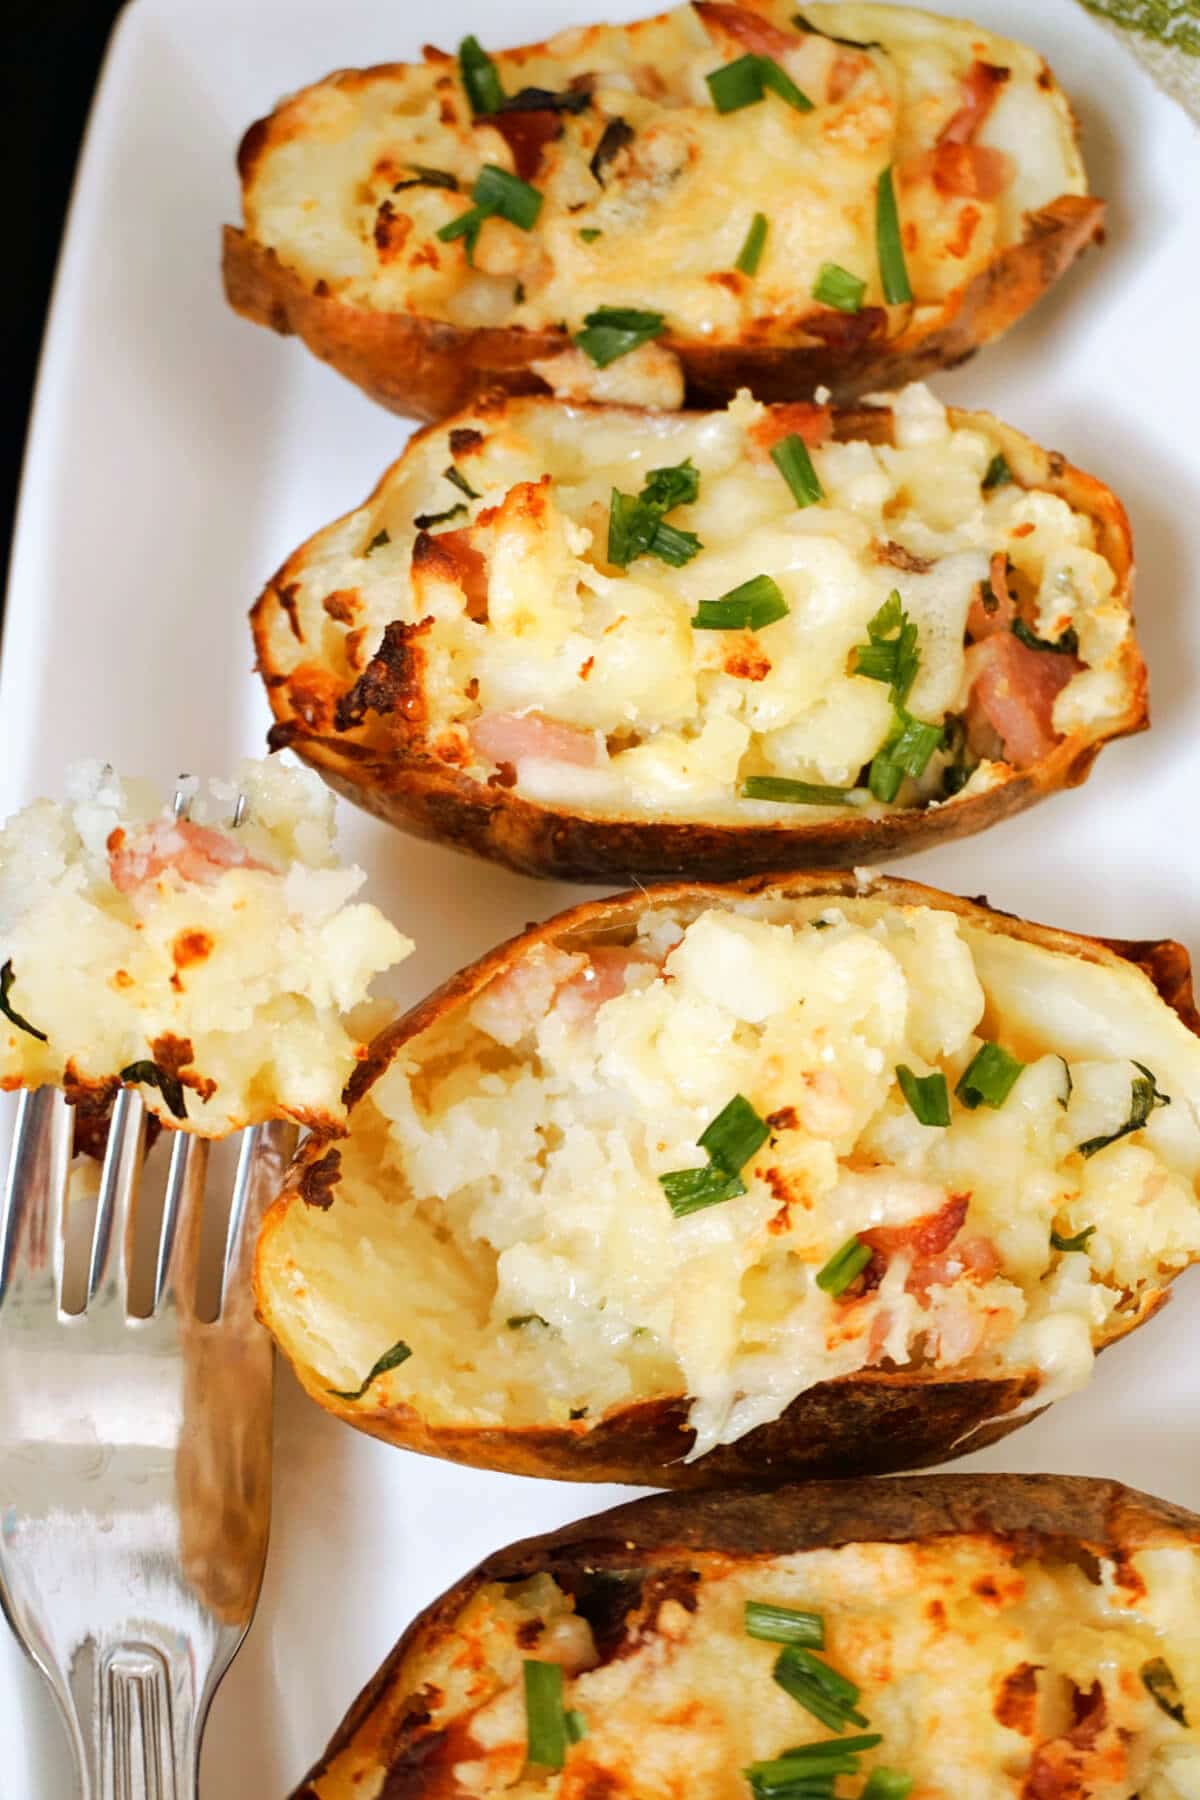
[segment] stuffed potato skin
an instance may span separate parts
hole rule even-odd
[[[671,819],[669,806],[629,816],[526,797],[519,786],[487,780],[439,755],[421,732],[420,693],[403,694],[403,726],[388,738],[360,727],[337,729],[334,716],[372,646],[364,643],[353,664],[345,659],[359,632],[343,633],[335,656],[324,647],[337,627],[319,609],[306,620],[293,598],[329,554],[327,543],[347,525],[343,519],[299,548],[273,577],[250,613],[258,666],[275,719],[269,742],[293,750],[343,796],[406,831],[541,877],[592,882],[703,876],[722,881],[781,866],[824,868],[876,862],[973,834],[1025,809],[1047,795],[1084,782],[1103,743],[1148,727],[1147,675],[1132,631],[1118,653],[1124,700],[1119,713],[1076,726],[1027,768],[1002,765],[1002,779],[937,804],[805,817],[809,808],[782,808],[778,822],[706,821],[701,812]],[[952,427],[980,431],[1012,470],[1015,487],[1053,495],[1092,523],[1097,550],[1114,574],[1113,603],[1132,616],[1135,568],[1131,530],[1121,501],[1100,481],[990,415],[946,409]],[[512,413],[506,397],[496,396],[416,437],[361,510],[363,518],[374,517],[423,454],[437,458],[444,438],[491,424],[502,433]],[[886,407],[833,408],[828,427],[833,443],[884,442],[891,426]],[[632,442],[643,416],[630,409],[580,409],[579,417],[605,427],[628,419]],[[385,650],[378,653],[362,679],[402,683]],[[786,426],[791,416],[784,408],[765,414],[770,431]]]
[[[301,1149],[284,1191],[264,1223],[254,1272],[258,1310],[312,1398],[325,1409],[386,1442],[451,1461],[530,1476],[697,1490],[737,1483],[873,1475],[924,1467],[998,1441],[1037,1413],[1041,1374],[1033,1368],[978,1379],[941,1370],[865,1368],[812,1386],[793,1399],[778,1418],[684,1461],[694,1439],[684,1394],[633,1401],[591,1421],[500,1428],[432,1423],[415,1406],[374,1390],[357,1399],[331,1392],[329,1381],[304,1360],[290,1315],[290,1279],[282,1243],[289,1209],[328,1205],[341,1154],[315,1136]],[[424,1033],[471,1002],[540,944],[568,950],[622,940],[648,906],[677,906],[685,917],[743,896],[774,901],[851,899],[865,890],[853,874],[792,874],[754,877],[726,886],[691,883],[589,902],[513,938],[453,977],[378,1037],[346,1088],[353,1121],[353,1108]],[[1200,1037],[1189,955],[1177,942],[1100,940],[1042,926],[912,882],[879,876],[865,889],[873,898],[898,907],[934,905],[970,924],[1025,944],[1110,968],[1132,965],[1193,1035]],[[1112,1321],[1099,1348],[1137,1328],[1168,1300],[1170,1276],[1145,1289],[1138,1308]]]
[[[237,155],[247,224],[224,231],[224,277],[228,301],[246,319],[301,338],[311,350],[393,411],[436,419],[488,389],[545,393],[558,377],[537,365],[567,349],[583,313],[596,304],[660,306],[669,323],[658,343],[690,405],[720,403],[744,385],[768,401],[804,398],[823,382],[842,398],[954,365],[1016,322],[1102,232],[1104,203],[1087,195],[1070,107],[1045,64],[1029,50],[964,23],[863,5],[813,7],[802,31],[790,5],[754,0],[748,5],[703,5],[615,29],[596,25],[494,57],[506,96],[528,88],[597,94],[590,108],[515,116],[545,122],[537,153],[487,116],[471,116],[453,58],[428,49],[426,63],[341,71],[290,98],[248,129]],[[870,269],[866,305],[855,315],[812,304],[816,262],[790,283],[768,264],[754,281],[734,269],[736,250],[726,202],[767,183],[763,205],[772,212],[775,148],[762,107],[722,117],[715,141],[705,74],[766,45],[815,97],[816,122],[786,118],[804,173],[813,133],[825,156],[848,161],[869,149],[869,179],[851,187],[861,245],[852,256],[834,223],[824,258]],[[406,141],[373,125],[393,104],[411,120],[414,165],[452,168],[464,194],[482,160],[514,169],[548,196],[548,212],[525,246],[506,240],[499,262],[482,246],[483,287],[455,244],[439,244],[435,228],[463,204],[392,189]],[[910,255],[917,255],[916,304],[888,304],[874,276],[873,178],[894,155],[918,185],[911,206],[901,194]],[[626,223],[603,211],[613,183],[628,191],[641,240],[664,219],[673,234],[686,225],[696,277],[677,295],[670,280],[636,296],[628,292],[627,264],[639,260]],[[638,131],[672,137],[689,108],[695,199],[661,184],[666,163],[660,153],[588,174],[604,125],[632,109]],[[356,237],[327,259],[312,255],[296,200],[329,187],[342,180],[349,212],[371,191]],[[950,161],[931,188],[922,155],[974,148],[975,137],[1009,155],[1011,195],[991,241],[994,190]],[[971,68],[996,68],[1025,94],[1021,126],[992,130],[985,105],[965,115],[950,86],[962,81],[972,106]],[[721,180],[724,146],[745,131],[763,133],[754,168],[707,212],[702,201]],[[348,118],[363,142],[354,164],[304,162],[307,149],[331,140],[336,160]],[[1056,146],[1048,166],[1021,167],[1038,132]],[[928,48],[945,63],[945,84],[931,87],[921,66]],[[499,271],[517,272],[522,297],[501,304]],[[520,249],[545,241],[554,263],[554,278]],[[574,234],[590,228],[603,240],[581,256]],[[838,52],[825,34],[845,33],[865,47]],[[920,278],[926,253],[943,265],[927,282]],[[886,130],[872,112],[881,106],[893,122]],[[644,211],[647,185],[658,210]],[[422,108],[437,103],[436,125]]]
[[[1200,1520],[1183,1508],[1112,1482],[1064,1475],[931,1475],[854,1484],[817,1482],[766,1490],[745,1488],[701,1496],[656,1495],[626,1504],[492,1554],[417,1617],[354,1704],[292,1800],[344,1800],[368,1780],[414,1800],[445,1791],[448,1735],[423,1702],[423,1677],[440,1651],[459,1642],[456,1626],[473,1597],[490,1584],[521,1583],[542,1575],[574,1594],[593,1577],[628,1582],[631,1607],[640,1608],[642,1595],[682,1593],[679,1577],[721,1580],[744,1564],[759,1568],[769,1558],[838,1550],[855,1545],[918,1547],[934,1580],[940,1547],[952,1538],[1004,1569],[1015,1553],[1026,1565],[1094,1567],[1102,1561],[1124,1575],[1140,1551],[1200,1549]],[[651,1598],[642,1632],[653,1637],[655,1605]]]

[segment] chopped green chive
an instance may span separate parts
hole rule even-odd
[[[813,103],[793,81],[781,65],[765,55],[749,53],[705,76],[714,105],[719,113],[726,114],[763,101],[768,89],[798,111],[811,111]]]
[[[784,1751],[778,1758],[751,1763],[744,1771],[756,1800],[833,1800],[835,1780],[840,1776],[855,1776],[859,1771],[859,1758],[864,1751],[875,1747],[883,1741],[879,1733],[815,1742]]]
[[[561,1769],[565,1761],[569,1738],[563,1703],[563,1671],[561,1665],[532,1659],[525,1659],[523,1669],[527,1738],[526,1761],[531,1764],[550,1769]]]
[[[469,482],[455,466],[451,465],[443,471],[443,476],[470,500],[479,499],[480,495],[472,488]]]
[[[826,262],[822,265],[812,291],[812,297],[822,304],[849,313],[856,313],[860,310],[867,283],[835,263]]]
[[[1140,1672],[1142,1681],[1155,1703],[1167,1716],[1182,1726],[1187,1727],[1188,1722],[1180,1691],[1172,1670],[1163,1658],[1156,1657],[1144,1663]]]
[[[873,759],[869,769],[868,784],[873,797],[884,804],[894,801],[906,774],[915,778],[922,774],[935,750],[940,747],[944,734],[941,726],[932,725],[914,718],[900,705],[894,708],[893,727],[886,742]]]
[[[362,1398],[377,1378],[397,1367],[408,1359],[412,1353],[410,1348],[404,1341],[399,1341],[378,1358],[361,1384],[356,1390],[343,1391],[331,1389],[327,1390],[332,1396],[348,1401],[356,1401]]]
[[[387,545],[391,542],[389,532],[385,529],[380,529],[366,546],[363,555],[369,555],[376,549]]]
[[[511,1330],[519,1329],[535,1323],[549,1329],[547,1320],[536,1312],[507,1317],[506,1324],[507,1328]]]
[[[697,1143],[708,1153],[709,1163],[703,1167],[670,1172],[658,1178],[675,1216],[679,1217],[744,1194],[746,1190],[739,1173],[769,1136],[769,1128],[744,1096],[736,1095],[703,1131]]]
[[[459,192],[458,178],[450,172],[417,164],[409,164],[414,174],[395,183],[392,188],[393,193],[419,186],[427,186],[453,192]]]
[[[0,969],[0,1012],[14,1025],[20,1030],[44,1043],[49,1041],[47,1034],[38,1029],[12,1007],[9,1000],[9,995],[15,978],[12,959],[8,959]]]
[[[603,234],[601,228],[587,227],[579,229],[578,235],[583,242],[590,244],[597,240]]]
[[[920,1078],[906,1065],[897,1065],[896,1074],[901,1090],[909,1108],[923,1127],[948,1127],[950,1123],[950,1110],[948,1089],[945,1075],[939,1071]]]
[[[674,507],[694,501],[699,493],[699,473],[688,458],[680,465],[649,471],[640,496],[631,496],[612,489],[607,550],[608,561],[619,567],[625,567],[638,556],[649,553],[675,567],[683,566],[704,547],[696,534],[663,523],[663,514]]]
[[[888,166],[878,176],[876,191],[876,231],[877,253],[882,287],[885,299],[889,304],[903,304],[911,301],[913,297],[905,263],[895,193],[892,167]]]
[[[146,1085],[159,1091],[172,1115],[181,1119],[188,1117],[183,1088],[179,1077],[152,1060],[140,1060],[132,1063],[119,1071],[119,1080],[125,1083]]]
[[[893,702],[903,708],[919,670],[920,660],[917,649],[918,627],[907,615],[898,589],[893,588],[884,603],[867,624],[869,643],[854,646],[852,673],[891,685]]]
[[[603,306],[585,315],[583,329],[575,335],[574,342],[597,367],[603,368],[661,334],[665,327],[665,317],[660,312],[630,308]]]
[[[871,1770],[859,1800],[907,1800],[914,1784],[914,1778],[906,1773],[881,1766]]]
[[[529,231],[536,222],[543,204],[543,195],[528,183],[498,165],[484,164],[472,189],[472,199],[489,213],[502,217],[523,230]]]
[[[738,256],[735,263],[735,269],[751,277],[757,272],[768,231],[768,221],[766,215],[756,211]]]
[[[848,803],[855,790],[848,788],[771,776],[751,776],[746,778],[741,787],[741,797],[790,804],[823,805],[839,805]]]
[[[570,1743],[574,1744],[583,1740],[588,1734],[587,1721],[581,1711],[569,1709],[564,1712],[564,1719],[567,1737]]]
[[[480,206],[473,206],[438,229],[435,235],[442,242],[452,242],[462,238],[465,242],[467,261],[472,260],[482,226],[488,215]]]
[[[1079,1252],[1085,1250],[1087,1244],[1097,1228],[1091,1224],[1072,1236],[1062,1236],[1052,1228],[1050,1235],[1050,1242],[1053,1249],[1060,1252]]]
[[[1073,1092],[1074,1084],[1070,1066],[1066,1058],[1059,1056],[1058,1060],[1061,1062],[1065,1079],[1065,1092],[1058,1097],[1058,1105],[1064,1111],[1068,1110]]]
[[[468,509],[462,501],[440,512],[414,515],[413,523],[417,530],[427,530],[435,525],[447,522],[459,516],[466,514]]]
[[[974,1110],[983,1104],[994,1110],[1001,1108],[1026,1065],[995,1043],[986,1041],[976,1053],[956,1085],[955,1094],[969,1110]]]
[[[684,1217],[694,1212],[745,1194],[747,1190],[738,1175],[730,1175],[723,1169],[710,1163],[699,1168],[675,1171],[658,1176],[675,1218]]]
[[[1134,1066],[1141,1072],[1131,1083],[1130,1114],[1124,1124],[1115,1132],[1091,1138],[1078,1145],[1077,1149],[1085,1158],[1089,1158],[1104,1148],[1145,1126],[1154,1110],[1171,1104],[1171,1097],[1158,1089],[1155,1075],[1146,1066],[1134,1061]]]
[[[1018,617],[1013,620],[1011,627],[1012,633],[1025,645],[1032,650],[1074,655],[1078,650],[1078,637],[1073,627],[1068,627],[1057,640],[1039,638],[1023,620]]]
[[[716,600],[699,602],[691,623],[697,629],[716,630],[761,629],[787,616],[789,610],[782,592],[775,581],[764,573],[748,580]]]
[[[748,1600],[744,1608],[744,1628],[748,1636],[756,1639],[784,1644],[799,1644],[815,1649],[824,1649],[824,1627],[822,1617],[819,1613]]]
[[[826,1263],[815,1278],[818,1286],[832,1297],[837,1298],[844,1292],[870,1262],[873,1253],[869,1245],[862,1242],[856,1235],[848,1240]]]
[[[981,486],[986,491],[1011,484],[1014,479],[1013,473],[1003,453],[997,452],[991,459],[982,480]]]
[[[819,501],[823,498],[823,492],[807,447],[799,436],[793,433],[779,440],[770,450],[771,458],[786,482],[798,507],[802,508]]]
[[[868,1723],[867,1718],[855,1708],[861,1691],[855,1685],[803,1647],[790,1644],[782,1650],[773,1669],[774,1679],[787,1693],[829,1729],[843,1732],[849,1722],[864,1728]]]
[[[751,1159],[769,1136],[769,1128],[748,1100],[739,1094],[733,1097],[701,1134],[698,1143],[710,1156],[711,1161],[730,1174],[735,1174]]]
[[[504,100],[504,92],[494,63],[472,34],[461,41],[458,55],[460,76],[474,115],[490,115],[500,110]]]

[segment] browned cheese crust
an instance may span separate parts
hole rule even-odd
[[[817,1482],[768,1490],[745,1489],[705,1495],[647,1497],[510,1546],[487,1558],[416,1618],[351,1708],[292,1800],[322,1800],[320,1783],[338,1758],[352,1749],[384,1774],[380,1800],[424,1800],[458,1791],[437,1751],[445,1734],[433,1728],[413,1676],[432,1649],[453,1633],[455,1621],[474,1594],[487,1583],[520,1581],[544,1571],[571,1591],[582,1577],[607,1574],[628,1577],[632,1603],[645,1579],[693,1572],[708,1557],[725,1569],[738,1562],[864,1543],[930,1543],[941,1537],[972,1537],[1001,1545],[1032,1561],[1082,1563],[1102,1559],[1122,1563],[1138,1550],[1167,1545],[1200,1547],[1200,1518],[1180,1507],[1110,1481],[1055,1475],[988,1474],[882,1479],[864,1483]]]
[[[408,1403],[390,1404],[368,1395],[351,1403],[336,1396],[315,1369],[294,1362],[295,1373],[316,1402],[354,1426],[391,1444],[455,1462],[537,1477],[693,1489],[718,1488],[741,1482],[875,1475],[928,1466],[996,1442],[1037,1414],[1038,1371],[1031,1369],[1000,1378],[955,1378],[935,1369],[888,1370],[874,1366],[814,1385],[796,1397],[778,1418],[685,1463],[692,1440],[686,1395],[670,1396],[619,1407],[599,1419],[503,1429],[431,1425]],[[571,950],[631,940],[639,913],[650,907],[671,908],[684,922],[741,896],[835,901],[864,892],[852,874],[804,873],[751,877],[735,884],[688,883],[586,902],[514,937],[455,975],[376,1038],[345,1093],[351,1110],[406,1047],[541,944]],[[896,907],[931,906],[954,913],[972,925],[1101,965],[1134,964],[1193,1033],[1200,1036],[1188,951],[1172,940],[1126,942],[1085,937],[1028,921],[906,879],[878,877],[866,892]],[[315,1135],[302,1147],[284,1191],[265,1220],[254,1277],[259,1313],[270,1329],[277,1301],[267,1278],[271,1238],[292,1206],[336,1204],[337,1150]],[[1169,1283],[1148,1287],[1138,1313],[1125,1316],[1101,1348],[1140,1326],[1169,1299]]]

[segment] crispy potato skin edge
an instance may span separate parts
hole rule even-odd
[[[984,793],[924,808],[900,809],[874,819],[849,816],[810,824],[784,819],[778,824],[735,825],[579,814],[528,801],[514,789],[486,785],[430,756],[376,755],[356,742],[316,732],[292,710],[288,683],[272,671],[271,626],[279,607],[278,590],[295,576],[308,546],[301,546],[269,582],[250,613],[258,663],[276,722],[273,743],[291,748],[345,798],[411,834],[493,860],[522,873],[553,879],[600,883],[697,875],[724,881],[785,866],[824,869],[880,862],[974,833],[1024,810],[1051,792],[1083,783],[1104,742],[1145,729],[1150,724],[1146,671],[1133,633],[1126,639],[1122,660],[1131,695],[1125,714],[1095,731],[1079,731],[1062,739],[1047,758]],[[1000,444],[1021,485],[1043,487],[1096,521],[1099,548],[1116,574],[1115,596],[1132,614],[1134,577],[1133,542],[1128,518],[1118,497],[1098,480],[989,415],[948,409],[956,427],[978,423]],[[502,415],[505,400],[495,395],[493,406]],[[852,435],[854,413],[842,415]]]
[[[1049,1475],[931,1475],[857,1483],[818,1482],[766,1490],[746,1488],[701,1496],[654,1495],[569,1524],[553,1533],[519,1542],[486,1558],[415,1619],[350,1710],[292,1800],[320,1800],[316,1785],[361,1733],[363,1753],[373,1753],[400,1784],[383,1791],[417,1800],[426,1792],[415,1750],[421,1734],[419,1697],[400,1686],[405,1670],[448,1633],[473,1594],[486,1583],[521,1580],[541,1571],[554,1576],[584,1570],[650,1570],[701,1554],[736,1560],[779,1556],[864,1542],[928,1542],[950,1534],[992,1539],[1027,1558],[1124,1558],[1141,1549],[1164,1544],[1200,1546],[1200,1518],[1179,1507],[1107,1480]]]
[[[997,1441],[1036,1413],[1039,1374],[1034,1368],[999,1378],[952,1379],[934,1372],[872,1369],[818,1384],[796,1398],[778,1419],[689,1463],[683,1461],[691,1442],[685,1395],[667,1396],[617,1409],[595,1422],[507,1428],[430,1425],[412,1405],[339,1401],[312,1367],[292,1361],[297,1376],[318,1404],[365,1432],[403,1448],[469,1465],[541,1477],[689,1489],[716,1488],[737,1483],[888,1474],[928,1466]],[[376,1037],[345,1090],[351,1110],[405,1047],[541,943],[572,949],[632,932],[639,914],[650,906],[674,906],[693,917],[709,905],[762,895],[777,899],[842,898],[865,892],[897,906],[930,905],[955,913],[972,924],[1050,950],[1110,966],[1126,961],[1141,970],[1191,1031],[1200,1037],[1188,953],[1172,940],[1127,942],[1089,938],[1036,924],[917,883],[883,876],[861,889],[852,874],[791,874],[751,877],[734,884],[680,883],[584,903],[514,937],[461,971]],[[328,1150],[328,1142],[314,1135],[304,1146],[262,1228],[254,1277],[259,1316],[271,1330],[277,1313],[267,1268],[271,1240],[291,1206],[303,1206],[303,1173]],[[1101,1348],[1145,1322],[1168,1298],[1169,1279],[1147,1292],[1138,1315],[1122,1323]]]
[[[660,341],[680,357],[690,406],[720,406],[744,385],[764,401],[806,400],[823,383],[840,399],[900,384],[960,363],[1019,319],[1103,233],[1104,201],[1068,194],[1027,215],[1023,234],[924,323],[911,323],[889,342],[715,345],[668,336]],[[465,328],[415,315],[377,312],[316,293],[272,251],[235,226],[224,227],[222,264],[226,298],[233,309],[249,321],[300,337],[310,350],[390,410],[419,419],[439,420],[491,388],[515,394],[546,393],[547,387],[530,365],[562,349],[568,340],[559,329]],[[259,145],[271,121],[258,121],[243,141]]]

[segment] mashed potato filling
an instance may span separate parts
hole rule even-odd
[[[465,327],[577,327],[597,305],[656,309],[670,332],[715,342],[814,342],[855,330],[821,295],[821,271],[832,262],[862,283],[862,302],[894,333],[910,320],[909,307],[885,307],[876,236],[876,181],[894,167],[917,324],[1023,234],[1027,212],[1087,190],[1068,104],[1037,53],[968,22],[883,5],[811,5],[800,23],[791,0],[685,7],[626,26],[569,27],[542,45],[493,53],[496,75],[507,99],[534,88],[566,99],[552,110],[475,116],[453,57],[427,50],[425,63],[343,72],[293,95],[249,143],[243,197],[248,231],[320,293],[375,312],[415,314]],[[488,215],[472,242],[438,235],[470,208],[474,183],[487,165],[520,177],[541,197],[533,220]],[[719,111],[705,77],[754,53],[766,53],[807,104],[791,104],[772,90],[759,102]],[[637,369],[639,400],[678,406],[683,387],[672,353],[648,344],[605,370],[566,368],[568,385],[581,373],[608,383]],[[770,223],[753,275],[736,266],[755,213]],[[1001,71],[977,118],[971,112],[973,69]]]
[[[890,442],[825,438],[808,451],[822,497],[802,508],[769,453],[788,421],[742,393],[725,413],[639,418],[531,401],[427,437],[363,507],[329,529],[288,570],[289,627],[281,621],[270,648],[300,714],[334,731],[352,728],[379,749],[408,748],[418,719],[422,748],[447,764],[532,801],[589,816],[700,818],[748,824],[801,824],[968,798],[1047,756],[1066,733],[1101,731],[1128,712],[1137,671],[1130,614],[1092,518],[1052,492],[1015,481],[985,417],[954,425],[932,392],[918,383],[890,398]],[[614,564],[613,516],[663,469],[681,471],[692,499],[668,507],[663,522],[698,546],[679,564],[647,552]],[[765,579],[776,593],[772,615],[760,627],[710,627],[711,604]],[[388,666],[405,657],[404,701],[388,712],[371,659],[388,633]],[[929,731],[922,752],[885,780],[887,759],[904,718]],[[901,619],[912,636],[912,662],[902,683],[884,678]],[[327,719],[310,709],[330,673],[351,693]],[[765,797],[756,780],[807,784],[790,799]]]
[[[653,1565],[642,1583],[630,1574],[624,1634],[612,1643],[613,1579],[583,1578],[570,1596],[548,1575],[484,1587],[395,1673],[395,1696],[421,1693],[430,1709],[429,1733],[445,1733],[430,1765],[451,1772],[456,1791],[484,1795],[636,1795],[641,1800],[723,1800],[751,1792],[746,1770],[801,1745],[834,1742],[830,1732],[771,1677],[781,1646],[746,1635],[747,1601],[818,1613],[824,1624],[823,1660],[860,1689],[856,1706],[882,1741],[860,1753],[862,1775],[879,1766],[911,1777],[914,1800],[970,1795],[975,1800],[1142,1795],[1147,1800],[1193,1800],[1200,1791],[1200,1640],[1200,1572],[1195,1551],[1175,1545],[1139,1550],[1121,1564],[1106,1559],[1090,1574],[1067,1561],[1032,1560],[1001,1540],[968,1536],[915,1543],[867,1543],[754,1560],[699,1554],[689,1564]],[[527,1660],[557,1663],[563,1669],[563,1707],[581,1716],[587,1733],[568,1746],[561,1772],[529,1766],[523,1675]],[[377,1795],[387,1779],[379,1731],[336,1758],[317,1786],[321,1796]],[[1152,1686],[1181,1712],[1183,1723],[1155,1700]]]
[[[410,953],[412,946],[373,906],[352,901],[365,878],[361,870],[337,866],[333,844],[334,800],[315,776],[273,760],[242,763],[232,784],[214,783],[206,794],[187,784],[177,817],[145,783],[127,782],[99,762],[69,770],[64,803],[38,800],[13,817],[0,832],[0,1088],[61,1084],[84,1110],[104,1110],[120,1082],[139,1083],[149,1109],[164,1120],[214,1137],[275,1115],[336,1129],[346,1116],[341,1092],[361,1053],[363,1041],[350,1016],[365,999],[372,978]]]
[[[690,1395],[695,1457],[774,1418],[814,1384],[877,1366],[982,1375],[1036,1369],[1042,1402],[1085,1382],[1096,1347],[1132,1324],[1167,1275],[1200,1255],[1200,1045],[1139,972],[1050,951],[929,906],[898,907],[866,896],[837,902],[744,900],[686,918],[663,906],[645,910],[635,938],[583,948],[543,943],[403,1050],[358,1105],[331,1209],[292,1205],[271,1242],[290,1350],[334,1390],[355,1389],[387,1344],[403,1338],[412,1357],[381,1379],[371,1398],[398,1405],[410,1398],[431,1424],[587,1421],[645,1395]],[[722,1171],[709,1129],[736,1102],[757,1126]],[[901,1075],[940,1087],[949,1123],[925,1122],[901,1085]],[[680,1201],[707,1166],[716,1179],[700,1205]]]

